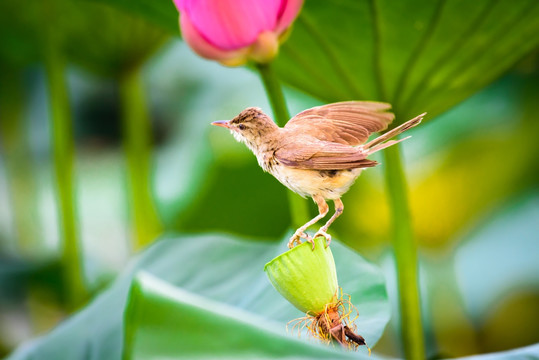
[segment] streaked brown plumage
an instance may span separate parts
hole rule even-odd
[[[325,236],[328,245],[332,239],[327,233],[328,226],[344,211],[341,197],[351,186],[364,168],[376,166],[378,162],[367,159],[368,155],[407,139],[389,140],[393,137],[419,124],[425,114],[420,115],[374,139],[366,143],[372,133],[385,130],[394,118],[394,114],[389,112],[391,106],[387,103],[373,102],[347,101],[315,107],[301,112],[295,116],[281,129],[271,119],[258,108],[247,108],[230,121],[216,121],[211,124],[228,128],[237,140],[246,144],[257,158],[259,165],[291,190],[304,197],[309,195],[318,204],[319,214],[296,231],[288,243],[290,248],[303,237],[314,245],[312,238],[304,231],[309,227],[327,215],[329,208],[325,200],[334,200],[336,212],[314,236]]]

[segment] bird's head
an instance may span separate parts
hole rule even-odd
[[[278,126],[259,108],[251,107],[244,110],[231,120],[225,121],[216,121],[211,123],[214,125],[224,127],[229,129],[237,141],[245,143],[254,153],[259,150],[263,144],[267,144],[272,133],[278,130]]]

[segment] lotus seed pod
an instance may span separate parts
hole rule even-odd
[[[315,240],[315,249],[312,251],[312,245],[306,242],[278,256],[266,264],[264,269],[270,281],[277,291],[303,313],[318,314],[323,312],[327,304],[334,303],[337,298],[338,284],[334,260],[330,247],[326,247],[325,240],[320,237]]]

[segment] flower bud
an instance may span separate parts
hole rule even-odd
[[[279,44],[286,36],[287,30],[300,11],[303,0],[173,0],[180,13],[180,26],[183,38],[197,54],[207,59],[216,60],[225,65],[232,66],[239,66],[251,60],[261,63],[266,63],[270,61],[277,55]]]
[[[338,284],[334,260],[330,247],[326,247],[324,238],[320,237],[315,240],[315,247],[313,251],[311,244],[306,242],[280,255],[265,265],[265,270],[270,281],[277,291],[303,313],[318,314],[323,312],[327,304],[333,303],[337,300]]]
[[[339,290],[334,260],[331,250],[325,246],[325,238],[319,237],[314,239],[315,243],[314,251],[310,243],[306,242],[278,256],[265,265],[265,270],[270,281],[277,291],[292,304],[307,315],[294,320],[288,323],[295,323],[294,328],[299,329],[306,328],[311,335],[328,344],[335,341],[347,348],[354,349],[366,344],[365,338],[355,332],[356,327],[350,318],[352,314],[357,314],[357,310],[351,302],[350,296],[338,293]]]

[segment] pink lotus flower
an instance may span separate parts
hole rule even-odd
[[[183,38],[197,54],[205,58],[220,61],[223,65],[234,66],[242,65],[250,59],[260,63],[270,62],[277,54],[279,43],[283,41],[289,27],[298,14],[304,0],[173,0],[180,13],[180,25]]]

